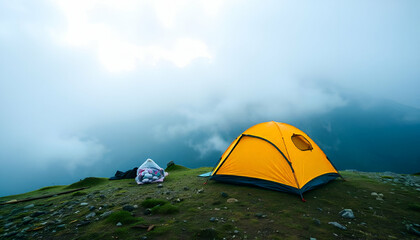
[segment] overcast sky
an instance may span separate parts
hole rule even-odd
[[[214,150],[223,152],[232,139],[227,139],[224,133],[236,125],[262,119],[280,121],[328,111],[347,104],[344,93],[388,99],[420,110],[420,0],[308,1],[239,1],[157,0],[151,1],[91,0],[56,0],[36,1],[0,0],[0,162],[2,166],[0,172],[0,194],[21,192],[23,188],[15,190],[4,179],[22,180],[16,186],[25,184],[18,172],[25,168],[25,174],[37,178],[54,167],[64,175],[80,178],[85,174],[101,174],[100,165],[106,161],[109,168],[117,167],[124,156],[115,156],[115,146],[105,140],[122,131],[143,133],[142,142],[136,144],[141,151],[131,148],[132,156],[138,157],[138,162],[126,166],[138,165],[149,156],[140,155],[151,142],[166,144],[183,136],[185,140],[200,130],[206,137],[185,142],[197,155],[197,159]],[[39,180],[37,187],[47,182]]]

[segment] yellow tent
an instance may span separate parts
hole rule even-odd
[[[248,129],[233,141],[224,153],[216,167],[212,171],[210,179],[231,183],[240,184],[249,184],[280,191],[290,192],[299,194],[304,201],[302,193],[322,184],[324,184],[340,176],[340,175],[324,153],[309,136],[295,127],[287,124],[272,121],[255,125]]]

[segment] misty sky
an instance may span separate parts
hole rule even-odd
[[[420,110],[420,0],[310,1],[233,1],[161,0],[147,1],[91,0],[57,0],[35,1],[0,0],[0,164],[0,195],[18,193],[53,184],[67,184],[88,176],[110,177],[117,169],[126,170],[139,165],[149,156],[163,166],[172,159],[192,167],[200,166],[210,152],[222,153],[237,134],[236,126],[249,126],[258,122],[275,120],[283,122],[333,110],[348,103],[345,96],[349,95],[391,100]]]

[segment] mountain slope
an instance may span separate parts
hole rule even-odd
[[[74,185],[49,187],[25,194],[0,198],[0,202],[62,192],[74,186],[90,187],[81,191],[23,203],[9,204],[0,206],[0,235],[4,239],[133,239],[307,239],[311,237],[321,239],[416,239],[415,230],[420,218],[420,177],[416,176],[387,173],[370,173],[347,171],[341,172],[347,181],[335,180],[324,186],[304,194],[308,202],[302,202],[299,196],[247,186],[239,186],[210,181],[204,186],[205,179],[196,176],[212,169],[207,167],[195,169],[180,168],[171,172],[160,188],[157,184],[139,186],[132,180],[109,181],[105,179],[88,178]],[[356,218],[343,218],[338,213],[344,209],[351,209]],[[330,222],[336,222],[347,228],[344,230],[333,226]]]

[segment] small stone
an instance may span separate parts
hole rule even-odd
[[[89,209],[89,211],[93,211],[97,208],[94,206],[90,206]]]
[[[158,183],[157,188],[162,188],[163,186],[163,184],[159,184]]]
[[[114,212],[112,211],[108,211],[103,213],[99,216],[102,217],[106,217],[112,214]]]
[[[229,203],[234,203],[238,202],[238,200],[234,198],[229,198],[229,200],[228,198],[226,202]]]
[[[323,210],[323,209],[318,207],[317,210],[319,210],[321,213]]]
[[[218,221],[218,219],[214,217],[211,217],[210,220],[210,222],[214,222]]]
[[[5,229],[10,227],[14,225],[16,223],[13,222],[11,222],[4,225],[4,227]]]
[[[332,225],[340,229],[344,230],[348,229],[346,227],[342,225],[337,222],[329,222],[328,224]]]
[[[376,200],[380,201],[384,201],[383,200],[381,197],[377,197]]]
[[[60,224],[62,225],[58,225],[57,228],[65,228],[66,224]]]
[[[313,222],[317,225],[321,225],[321,221],[319,219],[313,218]]]
[[[318,240],[316,238],[310,237],[310,240]]]
[[[80,202],[80,206],[87,206],[89,204],[85,202],[82,202],[81,204]]]
[[[240,232],[238,230],[234,230],[234,233],[237,234]]]
[[[27,209],[32,208],[36,205],[32,204],[30,204],[24,207],[24,209]]]
[[[414,226],[418,224],[406,224],[406,227],[408,231],[409,232],[415,235],[420,236],[420,231],[415,228]]]
[[[118,226],[122,226],[122,224],[123,223],[119,222],[115,225]]]
[[[10,237],[15,235],[19,232],[15,231],[11,231],[11,232],[6,233],[2,236],[6,237]]]
[[[379,193],[378,196],[382,198],[385,196],[381,193]]]
[[[23,224],[26,224],[33,220],[33,218],[29,216],[27,216],[23,218]]]
[[[138,207],[138,205],[133,205],[133,206],[136,210]]]
[[[146,208],[148,209],[145,209],[144,214],[145,215],[150,215],[152,212],[150,208]]]
[[[257,213],[254,215],[258,218],[265,218],[268,216],[262,213]]]
[[[197,190],[197,193],[203,193],[204,191],[204,189],[201,189]]]
[[[228,194],[224,192],[221,192],[221,196],[224,198],[228,198]]]
[[[75,226],[78,227],[79,227],[87,225],[91,223],[90,221],[86,220],[85,221],[81,221]]]
[[[134,206],[130,205],[127,205],[123,207],[123,210],[130,212],[131,212],[135,209]]]
[[[97,215],[96,214],[95,212],[92,212],[85,216],[86,218],[87,219],[91,218]]]
[[[371,196],[373,196],[377,197],[379,195],[375,192],[373,192],[372,191]]]
[[[340,210],[339,214],[341,217],[350,219],[354,219],[355,217],[353,211],[350,209],[345,209],[341,211]]]

